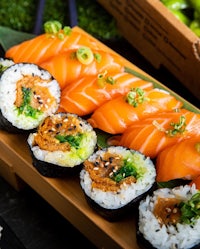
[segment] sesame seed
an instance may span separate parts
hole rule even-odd
[[[170,213],[171,212],[171,208],[166,207],[166,209],[165,207],[166,212]]]
[[[174,208],[172,212],[174,213],[174,214],[178,212],[178,209],[176,208]]]

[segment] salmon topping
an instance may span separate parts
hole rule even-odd
[[[164,225],[177,224],[179,221],[180,223],[181,216],[181,212],[179,208],[180,200],[178,200],[175,198],[158,198],[157,202],[154,209],[154,214],[159,221],[161,225],[166,224]]]
[[[87,172],[88,171],[93,182],[92,185],[93,188],[98,188],[104,191],[116,191],[120,190],[120,187],[122,184],[129,185],[136,182],[136,177],[133,175],[131,175],[132,171],[127,175],[124,173],[120,173],[120,169],[124,168],[124,159],[120,155],[108,153],[105,153],[103,157],[100,156],[96,158],[95,162],[91,162],[87,160],[83,163]],[[120,174],[120,178],[119,180],[114,176],[119,176]]]
[[[70,151],[71,147],[76,147],[80,141],[82,137],[82,127],[80,122],[76,117],[70,116],[69,117],[65,116],[59,116],[57,115],[56,119],[52,117],[47,117],[44,122],[40,125],[37,133],[35,136],[35,145],[37,145],[42,149],[50,151],[55,151],[59,150],[62,151]]]
[[[42,84],[46,83],[49,81],[39,78],[41,77],[35,76],[27,75],[20,79],[17,83],[17,87],[15,104],[18,109],[19,109],[20,113],[26,111],[27,114],[27,109],[37,110],[42,112],[48,109],[50,105],[54,102],[54,98],[53,97],[47,89],[47,88],[42,86]],[[30,116],[30,112],[28,115]]]

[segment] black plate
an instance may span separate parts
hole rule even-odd
[[[1,216],[0,219],[0,226],[4,228],[3,229],[1,232],[0,243],[0,248],[3,249],[25,249],[25,248],[21,241],[20,241],[12,230],[2,218]]]

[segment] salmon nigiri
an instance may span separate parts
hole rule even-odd
[[[194,137],[196,138],[192,138],[184,140],[176,144],[165,149],[159,153],[156,162],[156,166],[157,176],[156,178],[157,182],[166,182],[171,180],[180,179],[192,180],[193,179],[200,175],[200,137]]]
[[[165,111],[171,111],[174,109],[182,107],[182,102],[178,100],[168,92],[157,88],[147,91],[143,90],[140,88],[130,90],[125,96],[120,96],[107,102],[99,107],[94,112],[88,120],[94,128],[98,128],[106,132],[113,134],[123,133],[134,121],[140,120],[153,114],[158,112]]]
[[[126,130],[118,139],[118,144],[139,151],[149,157],[154,158],[158,155],[158,153],[167,147],[171,146],[184,139],[187,139],[196,136],[200,136],[200,114],[195,113],[185,109],[181,109],[177,112],[164,112],[153,114],[149,117],[142,120],[134,123],[126,129]]]
[[[66,27],[62,29],[60,25],[55,31],[44,33],[33,38],[25,41],[12,47],[5,52],[5,57],[12,58],[15,63],[24,62],[39,64],[43,61],[45,61],[49,58],[56,55],[61,52],[63,52],[69,49],[77,48],[81,46],[88,46],[96,49],[99,47],[96,41],[90,38],[84,34]]]
[[[124,72],[115,73],[117,72],[108,73],[95,75],[91,75],[81,78],[69,85],[63,89],[61,96],[60,106],[64,111],[74,113],[80,116],[88,115],[94,111],[98,107],[107,101],[113,98],[124,94],[129,91],[130,87],[139,87],[143,89],[149,90],[153,88],[153,84],[151,82],[145,81],[131,74]]]
[[[61,89],[64,89],[67,85],[83,76],[90,75],[95,75],[106,71],[110,71],[117,72],[124,71],[124,66],[121,58],[117,55],[113,53],[109,53],[103,50],[93,50],[88,47],[79,47],[81,48],[69,50],[63,53],[61,53],[40,64],[41,67],[49,71],[54,78],[59,82]]]

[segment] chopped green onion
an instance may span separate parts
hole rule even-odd
[[[148,99],[146,98],[145,97],[145,92],[140,88],[134,88],[132,89],[127,93],[126,98],[127,103],[133,106],[133,107],[137,107],[139,105],[137,104],[141,104],[146,100]]]
[[[63,40],[65,36],[69,36],[71,32],[71,28],[69,26],[65,26],[62,30],[62,24],[58,21],[54,20],[52,21],[48,21],[44,23],[44,29],[45,33],[50,35],[53,36],[57,37],[61,40]]]
[[[62,29],[62,25],[59,21],[53,20],[55,21],[48,21],[44,23],[44,29],[45,33],[55,35]]]
[[[73,147],[77,149],[79,148],[81,141],[83,137],[83,134],[78,134],[74,136],[72,135],[57,135],[54,137],[58,140],[59,140],[60,143],[64,143],[67,142]]]
[[[107,71],[104,72],[99,74],[98,75],[98,84],[100,87],[104,87],[106,83],[113,85],[116,83],[116,82],[112,76],[105,76],[107,75]]]
[[[186,124],[186,120],[185,116],[181,115],[178,123],[173,123],[173,122],[169,124],[174,128],[172,129],[170,129],[166,131],[166,134],[171,137],[172,137],[178,134],[178,133],[180,134],[184,132],[185,130]]]
[[[196,221],[195,220],[200,218],[200,191],[197,192],[197,193],[193,195],[191,199],[186,202],[181,202],[179,205],[181,212],[181,222],[187,224],[192,224]]]
[[[94,60],[94,56],[92,50],[88,47],[80,47],[76,52],[76,56],[79,61],[83,64],[87,65],[91,63]]]
[[[94,57],[97,62],[100,63],[101,61],[101,55],[98,53],[94,53]]]
[[[40,111],[36,109],[31,106],[30,105],[32,92],[30,88],[28,88],[22,87],[23,99],[22,105],[21,106],[16,109],[18,109],[18,113],[19,115],[23,113],[24,115],[29,117],[36,118],[37,116],[37,114],[41,113]]]
[[[185,130],[186,125],[186,121],[185,116],[181,115],[178,123],[171,122],[170,125],[170,126],[174,127],[171,129],[167,129],[169,130],[164,129],[155,119],[152,124],[160,131],[163,132],[165,132],[167,136],[173,137],[177,135],[178,134],[182,134]]]
[[[195,144],[195,148],[198,153],[200,153],[200,142],[199,142]]]
[[[138,175],[136,168],[136,166],[135,168],[132,159],[130,162],[127,158],[125,161],[124,159],[124,163],[123,165],[120,169],[113,173],[112,177],[110,178],[113,180],[119,183],[119,182],[125,178],[130,176],[134,176],[136,179]]]

